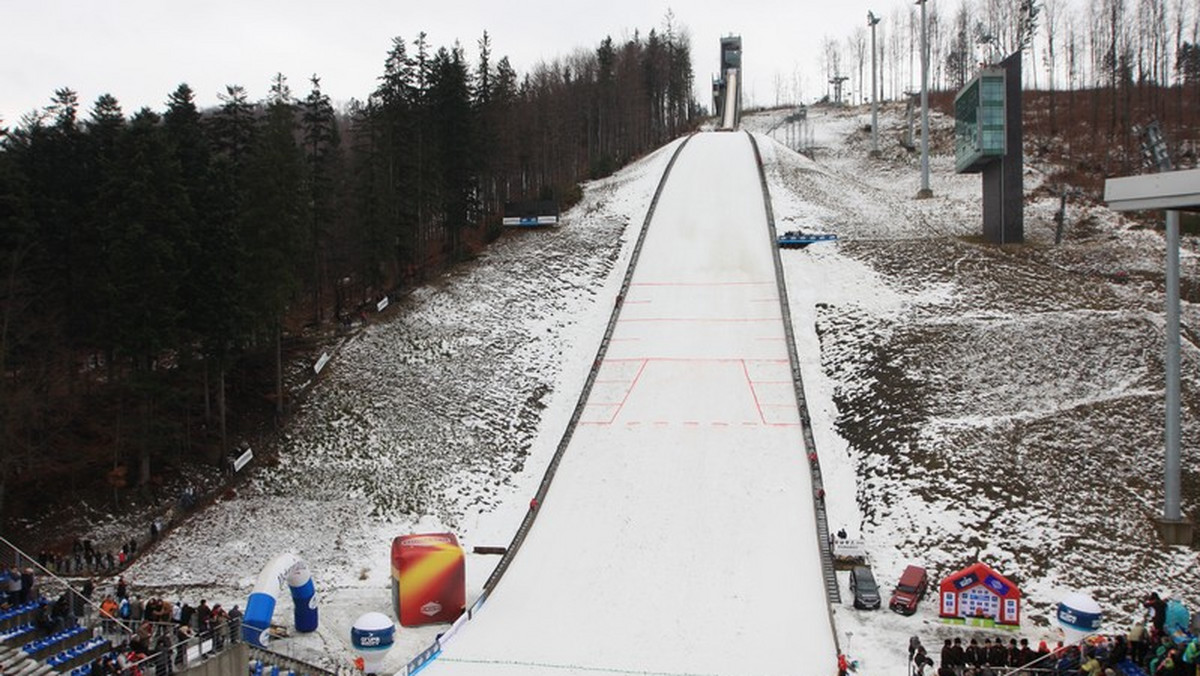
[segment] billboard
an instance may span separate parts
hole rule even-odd
[[[955,168],[957,173],[977,173],[994,160],[1006,154],[1005,70],[992,68],[983,70],[958,93],[955,99]]]
[[[452,532],[401,536],[394,539],[392,545],[393,606],[401,625],[410,627],[430,624],[454,622],[465,610],[465,566],[464,553]]]

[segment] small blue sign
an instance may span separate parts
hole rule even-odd
[[[1058,622],[1065,627],[1086,633],[1091,633],[1099,630],[1102,624],[1103,618],[1102,613],[1083,611],[1072,607],[1065,603],[1059,603],[1057,611]]]
[[[978,582],[978,578],[974,573],[969,573],[954,581],[954,585],[957,590],[962,590],[975,584]]]
[[[1009,591],[1009,586],[997,578],[989,574],[985,578],[984,583],[987,587],[994,591],[1001,596],[1006,596]]]
[[[351,634],[352,644],[355,649],[364,651],[387,650],[393,646],[395,630],[394,626],[376,629],[363,629],[356,627],[352,627]]]

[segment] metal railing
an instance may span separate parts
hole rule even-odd
[[[112,659],[111,665],[105,671],[123,676],[168,676],[177,671],[182,671],[240,643],[241,621],[235,620],[200,634],[179,640],[177,634],[181,625],[173,623],[143,622],[134,639],[143,638],[151,651],[143,653],[127,644],[117,647],[102,659]],[[151,632],[143,631],[148,625]]]
[[[746,132],[752,146],[758,171],[765,210],[784,330],[794,389],[803,436],[804,446],[803,451],[807,457],[811,475],[814,508],[817,530],[814,534],[818,541],[822,570],[825,581],[830,630],[833,635],[835,647],[840,652],[840,645],[833,616],[833,604],[840,603],[840,591],[837,583],[825,506],[823,480],[797,353],[789,301],[782,263],[776,239],[777,235],[772,202],[764,164],[758,144],[753,134]]]

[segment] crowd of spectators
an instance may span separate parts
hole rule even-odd
[[[1011,674],[1034,676],[1200,676],[1200,613],[1190,614],[1179,601],[1171,601],[1154,592],[1143,601],[1144,610],[1125,633],[1092,635],[1080,643],[1066,645],[1060,640],[1051,645],[1043,639],[1033,646],[1028,639],[1011,636],[958,637],[945,639],[936,662],[917,636],[909,640],[908,655],[910,676],[996,676]]]
[[[212,650],[221,651],[226,644],[240,641],[242,611],[236,604],[227,611],[219,602],[210,606],[206,598],[195,605],[179,599],[173,601],[157,596],[141,597],[121,576],[117,582],[100,591],[90,577],[79,586],[78,593],[90,613],[93,608],[98,613],[102,631],[112,639],[116,649],[98,659],[92,666],[92,676],[106,676],[119,673],[131,676],[144,676],[146,669],[150,667],[156,676],[168,675],[185,662],[188,648],[196,637],[210,637]]]

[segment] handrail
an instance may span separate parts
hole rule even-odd
[[[754,135],[747,131],[755,156],[765,208],[779,298],[794,389],[801,422],[806,457],[815,458],[809,461],[812,483],[814,511],[818,524],[817,536],[823,572],[827,580],[833,575],[834,586],[826,585],[828,619],[836,650],[840,655],[841,650],[833,614],[833,604],[840,603],[840,593],[836,585],[831,545],[828,538],[821,536],[821,531],[828,532],[828,524],[824,501],[824,489],[811,422],[796,346],[785,279],[780,255],[776,240],[777,235],[772,203],[761,153]]]
[[[485,583],[481,596],[465,613],[467,620],[481,607],[507,570],[524,541],[548,492],[549,488],[585,408],[587,400],[610,342],[626,296],[654,213],[671,171],[682,151],[696,133],[692,132],[676,148],[661,177],[644,219],[604,334],[575,407],[554,454],[546,470],[533,500],[504,555]],[[441,650],[441,639],[436,639],[433,643],[409,662],[401,674],[413,674],[438,656]]]
[[[247,643],[251,655],[270,662],[283,666],[282,662],[290,666],[290,670],[296,673],[308,674],[316,676],[336,676],[341,670],[331,670],[291,656],[280,653],[270,649]],[[296,665],[303,668],[295,669]]]
[[[240,636],[240,620],[235,620],[218,629],[215,628],[203,633],[193,636],[182,642],[175,642],[173,634],[180,624],[153,622],[152,624],[169,627],[170,646],[162,650],[147,653],[144,657],[123,667],[119,672],[124,676],[133,676],[145,673],[144,667],[153,667],[160,662],[164,653],[173,666],[179,663],[167,672],[186,669],[194,659],[201,660],[208,656],[222,651],[239,643],[234,637]],[[159,635],[159,629],[156,629],[151,639]],[[210,643],[209,649],[205,650],[205,643]]]
[[[10,548],[19,555],[27,559],[27,564],[34,566],[41,571],[43,575],[62,585],[66,591],[73,595],[95,610],[97,617],[104,617],[100,609],[100,605],[84,596],[72,586],[70,582],[51,571],[34,558],[13,543],[0,535],[0,542]],[[127,625],[125,620],[117,617],[109,618],[126,633],[131,635],[136,632]]]

